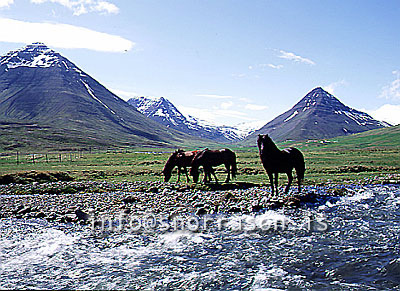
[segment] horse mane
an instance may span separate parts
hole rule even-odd
[[[195,151],[195,154],[192,160],[191,165],[192,169],[195,168],[199,168],[205,152],[210,150],[208,148],[204,148],[206,149],[200,150]]]
[[[261,150],[261,144],[264,145],[265,148],[270,151],[280,151],[279,149],[269,136],[268,134],[264,135],[259,135],[257,142],[258,144],[259,149]]]

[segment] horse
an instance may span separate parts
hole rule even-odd
[[[176,165],[178,168],[178,177],[177,182],[181,181],[180,180],[180,175],[183,169],[184,173],[186,174],[187,182],[189,182],[190,181],[187,170],[187,167],[190,166],[191,162],[197,151],[185,151],[181,149],[175,151],[168,159],[166,163],[162,172],[164,176],[164,182],[168,182],[170,179],[172,175],[172,171]]]
[[[232,151],[228,149],[214,150],[205,149],[198,152],[193,159],[191,165],[190,175],[193,177],[193,181],[196,183],[198,182],[199,174],[199,167],[203,165],[204,172],[204,176],[203,183],[211,182],[211,174],[213,174],[216,182],[218,184],[218,180],[212,167],[217,166],[224,164],[228,174],[225,182],[228,183],[231,177],[231,171],[232,173],[232,178],[235,178],[237,173],[236,154]]]
[[[288,193],[291,184],[293,180],[292,171],[294,167],[296,171],[298,183],[298,191],[301,192],[301,183],[304,179],[305,168],[305,164],[303,154],[297,149],[292,147],[281,150],[279,150],[272,140],[268,135],[259,135],[257,141],[259,152],[260,158],[269,178],[272,190],[272,195],[274,195],[273,175],[275,175],[275,183],[276,193],[278,193],[278,177],[279,173],[286,173],[288,177],[288,184],[285,189],[285,193]]]

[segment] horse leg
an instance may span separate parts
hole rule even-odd
[[[279,192],[278,183],[278,179],[279,173],[275,173],[275,182],[274,180],[275,184],[276,193],[278,196]]]
[[[215,170],[211,167],[210,166],[210,171],[213,175],[215,179],[216,184],[218,184],[218,180],[216,174],[215,175]],[[211,180],[211,175],[210,178]]]
[[[181,168],[182,167],[178,166],[178,177],[177,182],[180,182],[180,178]]]
[[[287,173],[288,179],[288,184],[285,190],[285,194],[287,194],[289,192],[290,186],[293,180],[292,172],[291,171]]]
[[[300,180],[299,176],[297,176],[298,182],[298,191],[300,194],[301,190],[301,178]]]
[[[272,191],[272,196],[274,196],[274,189],[273,178],[273,174],[271,173],[267,173],[269,178]]]
[[[187,179],[187,183],[191,181],[190,180],[186,166],[183,167],[184,171],[185,174]]]
[[[203,183],[207,183],[207,177],[209,176],[208,169],[208,168],[203,166],[204,174]]]
[[[212,167],[208,166],[204,167],[203,165],[204,173],[204,182],[207,183],[207,182],[210,183],[212,182],[211,173],[213,173],[213,171]]]
[[[230,179],[230,165],[229,164],[225,164],[226,169],[228,174],[227,175],[227,179],[226,177],[225,183],[229,183]]]

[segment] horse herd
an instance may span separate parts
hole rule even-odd
[[[193,181],[197,183],[199,179],[199,168],[203,166],[204,174],[203,183],[211,182],[211,175],[213,175],[216,183],[219,183],[213,167],[224,165],[227,171],[227,176],[225,182],[229,182],[231,178],[236,178],[237,170],[236,154],[229,149],[213,150],[207,148],[203,150],[191,151],[176,150],[168,159],[162,172],[164,176],[164,181],[167,182],[171,179],[172,171],[176,166],[178,170],[178,181],[180,181],[180,176],[183,170],[186,176],[187,182],[190,182],[189,175],[193,177]],[[272,194],[278,193],[278,177],[279,173],[286,173],[288,178],[288,183],[285,189],[285,193],[288,193],[291,184],[293,180],[292,170],[295,169],[297,176],[299,193],[301,190],[301,183],[304,179],[305,165],[303,154],[298,149],[291,147],[280,151],[268,135],[259,135],[257,141],[259,151],[259,155],[264,168],[267,172],[272,190]],[[191,167],[188,175],[187,167]]]

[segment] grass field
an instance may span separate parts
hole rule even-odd
[[[393,174],[399,178],[400,172],[400,126],[369,131],[358,134],[321,141],[319,140],[303,142],[288,142],[279,144],[280,148],[291,146],[297,147],[304,153],[306,164],[305,184],[317,184],[329,182],[338,183],[365,181]],[[0,153],[0,175],[31,171],[48,172],[66,172],[76,180],[86,181],[91,180],[122,181],[162,181],[161,171],[170,154],[175,149],[169,148],[127,148],[119,150],[95,152],[91,151],[58,152],[43,154],[24,153],[10,152]],[[267,178],[260,161],[256,147],[227,146],[236,152],[238,164],[238,176],[236,181],[259,183],[268,183]],[[217,175],[222,182],[225,178],[225,171],[223,167],[217,167]],[[223,146],[200,144],[199,149],[207,146],[211,148],[219,148]],[[285,183],[286,175],[280,175],[281,183]],[[187,150],[195,149],[192,145],[188,144]],[[176,168],[175,174],[170,181],[176,181]],[[185,183],[185,177],[180,180]],[[255,140],[250,143],[255,145]]]
[[[130,151],[91,153],[87,152],[57,153],[39,154],[19,154],[17,163],[16,153],[8,153],[0,156],[0,175],[31,171],[55,172],[59,171],[69,173],[75,180],[103,180],[116,182],[121,181],[158,181],[162,180],[161,170],[173,149],[148,149],[142,148]],[[345,183],[375,178],[377,176],[384,176],[388,174],[400,174],[400,147],[360,149],[350,149],[315,146],[303,143],[297,145],[304,153],[306,164],[305,184],[318,184],[330,181],[334,183]],[[235,181],[259,183],[267,183],[267,177],[259,159],[257,148],[253,147],[241,148],[231,147],[237,153],[238,169],[238,176]],[[226,175],[223,166],[217,168],[217,174],[220,181],[224,181]],[[287,175],[281,175],[280,183],[284,183]],[[176,170],[171,182],[176,182]],[[181,177],[181,182],[186,182],[185,177]]]

